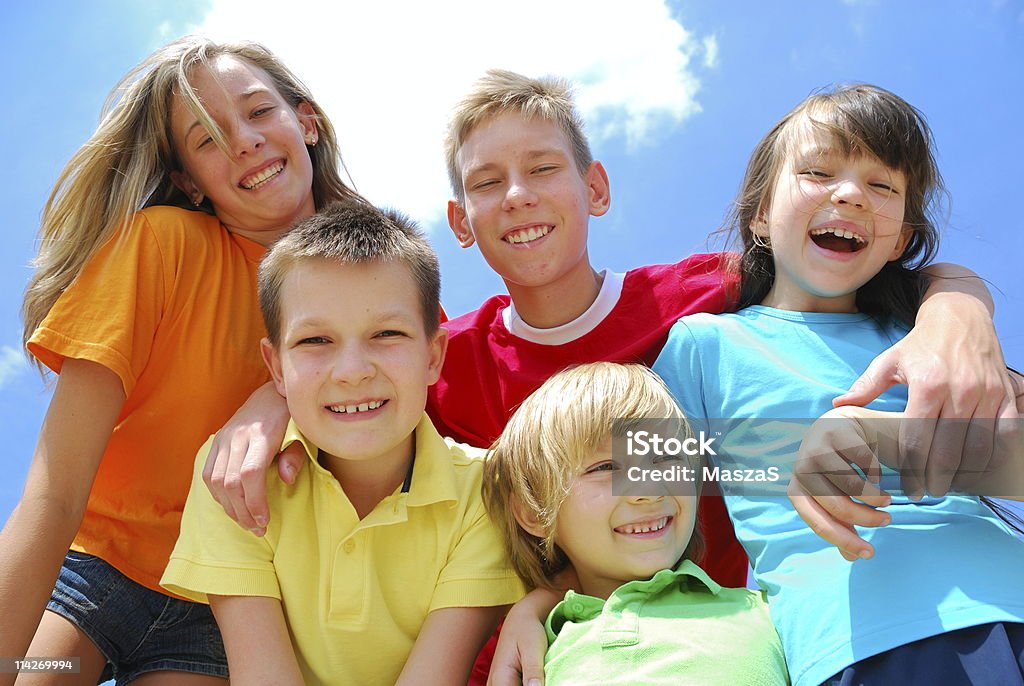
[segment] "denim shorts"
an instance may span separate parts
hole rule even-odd
[[[66,556],[47,609],[71,621],[93,641],[108,661],[99,683],[113,678],[118,686],[128,683],[147,672],[170,670],[228,678],[227,662],[221,636],[212,613],[207,605],[177,599],[141,586],[98,557],[70,550]]]

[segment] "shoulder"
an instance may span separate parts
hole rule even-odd
[[[485,334],[494,326],[500,323],[502,310],[509,305],[509,295],[496,295],[489,298],[477,309],[449,320],[442,325],[448,329],[450,340],[457,336],[468,338],[481,333]]]

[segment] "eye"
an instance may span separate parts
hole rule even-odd
[[[264,106],[260,107],[253,111],[252,116],[255,117],[259,117],[270,112],[275,108],[272,106]]]
[[[330,342],[328,338],[321,336],[309,336],[299,340],[296,345],[302,346],[307,345],[320,345],[325,344]]]
[[[206,136],[197,144],[196,149],[202,149],[208,145],[208,144],[213,142],[212,137]]]
[[[618,465],[614,462],[610,460],[605,460],[591,465],[584,470],[584,474],[592,474],[604,472],[610,472],[618,470]]]
[[[652,458],[651,463],[656,464],[666,462],[679,462],[684,460],[684,457],[678,454],[665,454],[661,455],[656,455]]]
[[[546,164],[538,167],[534,169],[534,173],[544,173],[554,171],[558,169],[558,166],[553,164]]]
[[[383,330],[374,335],[378,338],[390,338],[403,337],[407,335],[404,332],[397,330]]]
[[[870,184],[870,186],[876,189],[890,193],[897,193],[896,189],[887,182],[875,182]]]
[[[495,185],[499,182],[495,179],[486,179],[488,180],[481,181],[472,185],[470,190],[482,190]]]
[[[824,179],[830,177],[830,174],[826,171],[821,169],[815,168],[811,168],[809,169],[805,169],[797,173],[801,176],[808,176],[808,177]]]

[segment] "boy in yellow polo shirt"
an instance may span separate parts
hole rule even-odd
[[[272,520],[264,538],[253,536],[230,520],[201,481],[208,445],[199,453],[179,539],[161,583],[170,591],[210,604],[222,632],[233,684],[464,684],[474,658],[506,607],[523,593],[481,502],[481,451],[442,440],[424,414],[427,387],[437,380],[446,349],[446,331],[439,327],[439,276],[436,256],[421,235],[403,219],[361,204],[334,205],[301,223],[269,251],[260,268],[258,292],[269,336],[261,342],[264,358],[292,416],[285,443],[301,442],[311,462],[292,486],[276,478],[267,481]]]
[[[782,649],[762,592],[720,586],[694,563],[703,543],[696,521],[700,460],[685,461],[672,456],[638,457],[652,451],[648,446],[630,455],[631,436],[646,432],[677,441],[692,436],[681,412],[661,380],[645,366],[602,362],[573,367],[550,378],[522,403],[500,436],[484,469],[484,501],[501,530],[513,564],[528,585],[552,588],[554,577],[571,565],[578,577],[580,594],[570,589],[545,622],[549,643],[543,671],[547,686],[574,685],[744,684],[751,686],[781,686],[789,683]],[[672,482],[652,477],[666,473],[684,476]]]

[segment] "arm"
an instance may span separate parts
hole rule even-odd
[[[1002,353],[991,321],[992,301],[985,286],[973,272],[954,265],[934,265],[925,271],[932,280],[919,311],[914,329],[901,341],[877,357],[846,394],[835,399],[834,405],[866,405],[893,384],[904,383],[909,387],[908,417],[940,421],[933,432],[925,421],[906,424],[900,433],[900,448],[904,464],[910,468],[903,484],[904,491],[916,499],[926,493],[941,495],[948,491],[963,457],[963,465],[968,472],[985,466],[991,455],[995,420],[1017,420],[1017,412],[1013,389],[1006,374]],[[974,420],[969,422],[944,421],[954,419]]]
[[[0,534],[0,605],[4,619],[0,624],[0,656],[24,656],[52,590],[64,556],[81,523],[95,474],[125,398],[120,379],[114,372],[96,363],[69,358],[65,361],[43,424],[22,497]],[[0,675],[0,683],[12,683],[14,675]]]
[[[544,623],[547,617],[564,595],[549,589],[539,588],[532,591],[513,606],[506,617],[496,646],[488,680],[488,686],[542,686],[544,678],[543,664],[548,644]]]
[[[269,684],[277,686],[302,686],[303,680],[292,646],[280,601],[274,598],[254,596],[223,596],[209,595],[209,601],[222,635],[231,675],[231,683],[243,686]]]
[[[284,398],[278,394],[272,382],[267,382],[253,393],[246,402],[217,433],[203,471],[203,479],[214,498],[239,525],[259,536],[264,535],[269,518],[266,495],[266,474],[283,440],[289,417],[288,409]],[[292,483],[305,462],[301,448],[294,446],[282,452],[278,464],[279,476],[288,483]]]
[[[906,414],[875,411],[853,406],[837,408],[823,415],[809,430],[801,446],[789,492],[794,507],[807,524],[820,536],[837,547],[846,560],[867,559],[874,555],[874,548],[857,534],[854,525],[871,527],[884,526],[890,522],[889,514],[875,509],[890,504],[891,497],[876,486],[882,465],[899,470],[898,444]],[[992,461],[982,473],[973,475],[965,492],[1024,501],[1024,444],[1019,433],[1011,431],[997,437]],[[1014,377],[1015,407],[1024,411],[1024,386],[1019,377]],[[849,466],[858,465],[867,477],[867,482]],[[862,503],[853,502],[850,495],[857,497]],[[1012,423],[1019,432],[1019,420]]]
[[[438,686],[467,682],[476,656],[497,625],[506,608],[500,607],[454,607],[438,609],[429,613],[416,640],[411,653],[396,683],[397,686],[428,686],[434,684]]]

